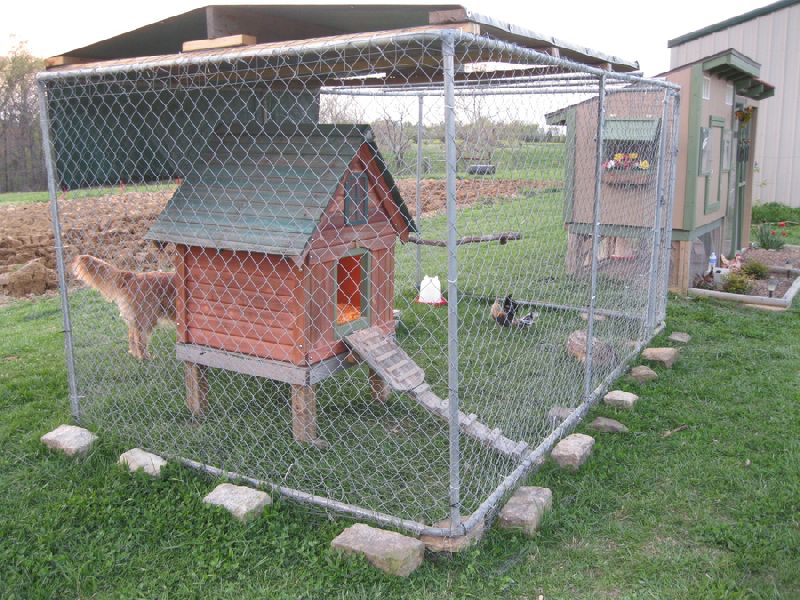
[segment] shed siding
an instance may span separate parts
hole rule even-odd
[[[592,223],[595,187],[594,170],[596,150],[594,139],[597,126],[597,101],[577,105],[575,129],[577,134],[574,162],[576,166],[575,176],[572,221],[579,223]],[[652,227],[655,215],[656,171],[654,161],[651,182],[645,186],[614,185],[604,172],[602,190],[602,223],[608,225],[626,225],[642,227]],[[639,94],[610,94],[607,98],[606,110],[607,118],[648,119],[661,119],[663,110],[663,93],[643,93]],[[638,149],[633,145],[628,151],[632,152]]]
[[[800,68],[796,65],[800,52],[800,4],[796,4],[671,48],[671,68],[675,68],[728,49],[733,48],[762,64],[760,78],[776,86],[775,96],[758,104],[758,133],[754,147],[755,172],[753,186],[754,202],[761,203],[774,201],[800,207],[800,84]]]

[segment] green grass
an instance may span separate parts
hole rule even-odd
[[[45,202],[49,200],[49,195],[47,191],[42,191],[40,192],[12,192],[0,194],[0,205],[7,204],[25,204],[41,202]]]
[[[800,245],[800,208],[795,208],[779,203],[774,202],[761,205],[754,205],[752,209],[752,219],[753,225],[751,229],[751,240],[758,240],[758,230],[761,223],[769,223],[776,234],[783,241],[788,244]],[[784,227],[777,226],[781,222],[786,223]],[[785,238],[782,233],[786,233]]]
[[[578,474],[561,473],[548,464],[526,483],[553,488],[555,503],[534,540],[492,529],[479,547],[452,559],[429,559],[408,581],[385,577],[360,560],[346,561],[332,555],[328,543],[349,521],[325,519],[287,502],[278,502],[252,524],[240,525],[220,511],[203,508],[200,499],[216,484],[213,480],[171,464],[160,481],[126,474],[114,464],[125,447],[105,434],[86,459],[69,459],[43,449],[37,437],[69,418],[57,301],[16,302],[1,310],[0,369],[0,594],[4,598],[216,597],[313,598],[553,598],[796,598],[800,593],[800,477],[797,470],[800,445],[797,356],[800,351],[800,310],[775,314],[704,301],[671,300],[666,334],[673,330],[691,331],[693,339],[672,371],[659,369],[660,379],[639,389],[642,399],[631,413],[598,407],[590,414],[619,418],[632,429],[629,435],[598,434],[594,455]],[[661,434],[680,425],[689,427],[666,438]],[[638,389],[623,380],[623,389]]]
[[[13,192],[0,194],[0,205],[9,204],[24,204],[49,202],[49,193],[46,191],[38,192]],[[73,190],[66,193],[67,199],[92,197],[97,197],[106,195],[119,193],[119,186],[101,186],[89,188]],[[174,183],[153,183],[149,184],[126,185],[126,192],[147,192],[162,191],[173,187]]]
[[[565,144],[558,142],[541,142],[537,143],[515,142],[510,144],[481,148],[482,152],[473,156],[462,156],[458,166],[458,176],[465,178],[481,178],[481,176],[467,175],[466,166],[474,164],[495,164],[497,171],[493,178],[502,179],[530,179],[550,181],[561,181],[564,176]],[[441,179],[445,178],[445,149],[443,143],[435,140],[425,140],[423,144],[423,156],[430,166],[430,170],[424,174],[423,178]],[[395,178],[415,176],[416,170],[416,148],[414,144],[405,155],[405,168],[401,168],[396,162],[391,152],[386,152],[385,156]],[[459,150],[464,154],[468,153],[463,146],[463,142],[459,142]]]
[[[528,482],[553,488],[556,504],[534,540],[492,530],[479,548],[450,560],[438,558],[426,563],[408,582],[385,578],[360,561],[346,562],[330,554],[329,542],[349,521],[332,520],[281,501],[255,522],[243,527],[199,502],[216,482],[172,464],[160,482],[126,474],[115,466],[116,457],[133,444],[187,456],[263,479],[415,519],[433,521],[447,514],[447,426],[398,394],[381,406],[370,402],[364,367],[343,372],[318,386],[319,427],[332,446],[323,452],[292,442],[287,390],[284,385],[215,370],[210,371],[210,412],[202,422],[192,420],[183,403],[182,367],[174,355],[175,328],[159,328],[150,350],[159,360],[140,362],[128,356],[124,327],[114,306],[87,289],[71,294],[79,390],[86,421],[102,438],[87,459],[71,460],[44,450],[37,437],[69,419],[59,307],[56,299],[16,303],[0,310],[0,570],[0,597],[167,597],[387,598],[686,597],[795,597],[800,591],[794,574],[800,569],[797,373],[800,332],[798,311],[776,315],[703,302],[672,301],[667,328],[692,332],[694,339],[677,366],[641,390],[642,400],[630,414],[597,407],[592,414],[622,419],[633,432],[624,436],[599,435],[596,453],[580,474],[567,476],[548,465]],[[582,388],[582,370],[563,350],[568,332],[586,326],[575,311],[543,311],[535,326],[522,332],[496,327],[487,316],[488,304],[479,298],[513,291],[516,297],[580,304],[588,299],[588,278],[566,273],[561,193],[534,192],[462,209],[458,217],[459,235],[518,229],[523,240],[460,248],[461,400],[463,410],[535,445],[546,433],[542,417],[554,403],[576,403]],[[415,304],[415,246],[397,247],[396,306],[404,313],[397,340],[426,371],[426,379],[442,397],[446,394],[446,310]],[[464,511],[472,511],[514,466],[467,438],[462,438]],[[646,271],[637,267],[621,280],[601,271],[599,306],[641,313]],[[610,318],[597,324],[597,334],[621,352],[642,333],[628,318]],[[422,247],[423,272],[446,279],[446,251]],[[447,224],[442,214],[422,220],[424,238],[444,240]],[[689,428],[665,439],[660,433],[684,424]]]

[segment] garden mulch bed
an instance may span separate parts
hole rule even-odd
[[[745,251],[743,255],[744,261],[758,261],[772,267],[784,267],[788,259],[795,268],[800,268],[800,247],[786,246],[782,249],[778,250],[769,250],[754,248],[750,248]],[[794,282],[796,275],[787,278],[785,274],[777,273],[772,273],[771,277],[777,280],[778,285],[773,297],[782,297],[788,290]],[[768,280],[755,280],[749,295],[768,297],[769,294],[767,288]]]

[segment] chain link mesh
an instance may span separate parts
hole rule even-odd
[[[669,259],[673,158],[676,145],[675,91],[662,82],[615,75],[470,34],[439,32],[205,53],[47,73],[39,78],[46,103],[66,274],[74,363],[71,367],[81,420],[130,444],[244,475],[320,507],[366,513],[399,526],[425,527],[457,514],[492,514],[502,496],[563,432],[552,410],[560,406],[583,413],[663,320]],[[446,103],[446,51],[450,34],[454,42],[453,105]],[[436,301],[451,281],[459,292],[449,308]],[[455,187],[455,210],[447,211],[448,179]],[[455,158],[456,171],[447,173],[447,145]],[[451,413],[447,398],[458,400],[458,413]],[[451,352],[452,332],[457,332],[458,353]],[[457,244],[446,243],[454,226]]]

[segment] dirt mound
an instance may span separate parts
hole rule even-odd
[[[28,262],[16,269],[0,274],[0,294],[16,297],[21,297],[29,295],[43,295],[47,290],[57,288],[57,282],[56,271],[45,266],[43,258],[38,258]]]
[[[559,189],[563,186],[562,182],[548,181],[496,180],[497,179],[461,179],[457,181],[457,206],[464,207],[488,201],[496,201],[503,198],[513,198],[534,192],[552,189]],[[437,214],[444,211],[446,207],[446,181],[442,179],[423,179],[421,183],[421,203],[423,215]],[[402,196],[413,216],[415,214],[416,198],[416,179],[401,179],[396,182]]]
[[[135,192],[89,198],[67,199],[59,203],[65,256],[67,260],[78,254],[85,253],[107,258],[122,268],[136,270],[150,270],[172,267],[169,257],[142,238],[171,195],[172,190],[154,192]],[[0,276],[5,283],[0,294],[17,297],[32,294],[41,294],[38,281],[43,273],[39,267],[27,267],[33,261],[49,270],[55,269],[54,239],[51,224],[49,203],[0,206]],[[32,269],[37,271],[36,281],[29,281]]]

